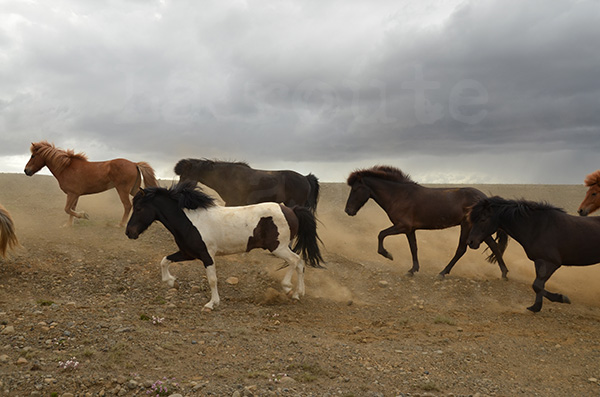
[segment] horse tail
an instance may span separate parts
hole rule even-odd
[[[299,221],[298,232],[296,238],[296,243],[293,249],[293,251],[300,254],[305,263],[316,268],[324,268],[320,264],[323,260],[319,246],[320,239],[317,234],[317,222],[315,216],[307,207],[295,206],[292,209]]]
[[[17,246],[20,246],[15,232],[14,224],[11,217],[7,210],[0,206],[0,256],[5,257],[7,249],[12,249]]]
[[[318,201],[320,190],[320,186],[317,177],[311,173],[305,176],[309,183],[310,187],[309,197],[308,198],[305,205],[307,207],[311,210],[312,213],[315,213]]]
[[[154,169],[146,162],[137,162],[136,165],[141,174],[146,188],[151,187],[158,187],[158,182],[156,178]]]
[[[496,232],[496,236],[495,240],[497,244],[500,251],[501,255],[503,255],[507,247],[509,237],[507,233],[500,229]],[[498,263],[498,259],[492,251],[489,256],[485,259],[490,263]]]

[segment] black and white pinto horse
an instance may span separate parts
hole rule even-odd
[[[267,203],[238,207],[224,207],[216,205],[213,198],[197,189],[194,182],[183,182],[169,189],[157,187],[141,189],[133,199],[133,213],[127,225],[126,234],[130,239],[136,239],[156,220],[162,223],[173,235],[179,251],[164,257],[161,262],[162,280],[173,286],[175,279],[169,272],[170,263],[198,259],[204,264],[211,291],[211,300],[204,306],[203,311],[210,311],[220,303],[217,286],[217,279],[214,260],[215,256],[246,252],[256,248],[262,248],[285,260],[290,265],[282,281],[283,290],[294,299],[298,299],[305,294],[304,275],[304,263],[314,267],[321,267],[322,257],[320,251],[315,218],[309,209],[302,207],[291,208],[275,203]],[[292,276],[295,269],[297,276],[296,290],[292,289]],[[296,240],[296,250],[300,256],[288,248],[292,240]]]

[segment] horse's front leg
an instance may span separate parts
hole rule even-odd
[[[378,253],[388,259],[393,260],[393,256],[384,248],[383,242],[386,237],[391,235],[395,235],[403,233],[406,233],[406,228],[401,225],[394,225],[390,227],[381,231],[378,236]]]
[[[72,226],[74,217],[80,218],[89,219],[88,214],[83,211],[79,212],[75,211],[78,201],[79,195],[71,193],[67,193],[67,199],[65,207],[65,211],[69,216],[69,220],[65,226]]]

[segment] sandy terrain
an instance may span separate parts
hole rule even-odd
[[[542,312],[533,315],[524,308],[533,302],[533,266],[517,243],[511,240],[505,258],[509,271],[509,281],[501,281],[498,267],[485,262],[483,251],[468,251],[444,282],[434,278],[455,252],[459,228],[417,232],[421,270],[413,279],[405,276],[411,261],[405,236],[387,238],[386,246],[396,259],[392,262],[376,254],[376,234],[390,224],[382,210],[370,201],[354,218],[343,213],[348,189],[344,184],[323,184],[318,213],[327,269],[306,269],[307,297],[295,304],[280,293],[281,261],[261,250],[217,259],[221,306],[211,314],[199,311],[209,298],[209,289],[199,261],[172,265],[172,272],[178,279],[178,289],[170,289],[160,281],[158,262],[176,249],[170,234],[156,223],[136,241],[130,241],[116,225],[123,212],[115,191],[81,198],[78,206],[90,214],[90,220],[76,222],[74,228],[61,228],[68,216],[63,212],[65,197],[53,177],[0,174],[0,202],[12,213],[22,247],[0,261],[0,396],[57,396],[146,395],[156,381],[166,378],[172,392],[187,396],[281,395],[286,396],[433,396],[464,395],[583,396],[600,395],[600,267],[559,269],[547,287],[570,296],[572,306],[545,301]],[[478,185],[487,194],[547,201],[574,213],[587,190],[582,186],[516,185]],[[237,277],[238,284],[228,284],[229,277]]]

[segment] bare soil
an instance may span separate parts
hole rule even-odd
[[[0,394],[14,396],[122,396],[145,395],[159,379],[169,384],[169,392],[189,396],[327,396],[518,396],[591,396],[600,394],[600,267],[561,268],[547,286],[571,297],[572,305],[544,302],[543,311],[535,315],[524,309],[533,302],[533,266],[517,243],[511,240],[506,256],[510,281],[501,281],[499,268],[484,261],[483,249],[467,253],[444,282],[435,277],[454,253],[459,229],[417,232],[421,269],[413,278],[405,276],[411,261],[405,236],[388,238],[386,245],[396,260],[390,262],[376,254],[376,233],[390,225],[383,211],[371,202],[352,219],[343,212],[348,188],[342,184],[323,184],[318,213],[327,269],[306,269],[306,298],[294,303],[281,293],[281,261],[263,251],[217,258],[221,306],[209,314],[200,311],[209,298],[209,289],[200,261],[172,265],[172,272],[178,279],[177,288],[169,289],[160,279],[159,262],[163,256],[175,251],[174,239],[158,222],[134,242],[117,225],[123,210],[114,191],[81,198],[78,206],[90,214],[90,220],[78,221],[73,228],[62,228],[68,216],[63,212],[65,197],[52,176],[0,174],[0,202],[12,213],[22,247],[0,261]],[[512,185],[478,186],[488,194],[548,201],[574,213],[585,192],[584,186]]]

